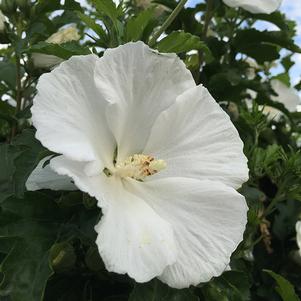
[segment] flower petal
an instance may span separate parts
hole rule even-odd
[[[113,156],[115,145],[113,137],[108,128],[105,113],[106,107],[108,103],[101,97],[101,93],[97,88],[96,83],[99,79],[95,75],[95,68],[98,57],[93,55],[75,56],[60,65],[50,73],[42,75],[38,84],[38,93],[34,100],[32,109],[33,123],[37,130],[37,137],[45,147],[55,152],[63,154],[75,160],[85,161],[100,160],[107,165],[113,161]]]
[[[160,112],[168,107],[175,101],[176,97],[189,88],[195,86],[194,80],[182,61],[174,54],[161,54],[151,49],[141,41],[136,43],[131,43],[112,49],[106,51],[102,59],[98,61],[97,71],[99,80],[98,85],[106,100],[112,103],[107,112],[108,121],[118,145],[118,159],[123,160],[130,155],[142,152],[153,124]]]
[[[239,188],[248,178],[248,174],[247,159],[243,153],[243,144],[238,133],[227,114],[222,110],[209,93],[203,86],[198,86],[187,91],[177,98],[177,102],[161,114],[156,121],[145,149],[143,153],[152,155],[156,158],[165,160],[167,164],[167,168],[156,175],[150,178],[150,180],[164,177],[186,177],[218,181],[235,188]]]
[[[178,255],[176,263],[166,268],[162,275],[159,277],[162,281],[175,288],[183,288],[203,282],[209,281],[212,277],[220,275],[227,267],[229,263],[231,254],[236,248],[238,244],[243,238],[243,234],[247,220],[247,207],[243,196],[239,194],[233,189],[220,183],[206,180],[202,181],[186,178],[166,178],[159,180],[141,183],[133,180],[127,182],[125,186],[130,192],[144,199],[161,217],[172,225],[177,243],[178,247]]]
[[[269,14],[277,10],[280,6],[282,2],[282,0],[251,0],[253,1],[247,0],[223,0],[225,4],[231,7],[240,7],[254,14],[261,13]]]
[[[59,173],[71,176],[78,187],[82,190],[97,198],[99,206],[102,207],[103,216],[100,222],[95,228],[98,235],[96,243],[97,243],[99,251],[106,266],[107,270],[118,273],[127,274],[138,282],[146,282],[161,274],[166,267],[174,263],[176,259],[176,250],[173,231],[169,223],[156,214],[152,208],[141,199],[125,190],[120,178],[102,176],[90,177],[82,172],[84,163],[67,160],[61,156],[53,159],[51,163],[54,169]]]
[[[72,179],[70,177],[58,175],[48,164],[44,167],[43,166],[47,160],[51,159],[51,155],[41,160],[31,174],[27,180],[26,185],[27,190],[32,191],[43,189],[60,190],[77,190],[76,186],[72,183]]]

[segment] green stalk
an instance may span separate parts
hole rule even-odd
[[[213,5],[214,1],[212,0],[207,0],[207,3],[205,17],[205,21],[203,31],[203,38],[205,39],[207,36],[208,28],[212,17],[212,13]]]
[[[160,36],[169,26],[174,20],[180,12],[184,6],[186,4],[187,0],[180,0],[180,1],[176,7],[172,12],[170,15],[162,25],[160,28],[154,35],[149,42],[149,46],[153,46],[156,42],[157,40]]]
[[[201,34],[201,38],[205,41],[207,36],[209,25],[211,20],[213,16],[213,11],[212,13],[213,8],[214,0],[207,0],[206,10],[205,14],[205,18],[203,30]],[[195,79],[196,83],[200,83],[200,71],[202,64],[204,58],[203,57],[204,55],[202,50],[200,50],[198,51],[199,59],[198,67],[196,70],[193,74]]]

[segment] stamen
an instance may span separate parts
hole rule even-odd
[[[143,181],[147,176],[153,175],[166,168],[166,162],[163,160],[155,160],[152,156],[140,154],[135,154],[129,157],[125,160],[121,162],[116,162],[114,174],[119,176],[123,178],[129,177],[135,179],[139,181]]]

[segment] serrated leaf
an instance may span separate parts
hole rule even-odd
[[[300,301],[299,297],[298,297],[292,284],[282,276],[270,270],[262,270],[265,272],[269,274],[277,283],[277,285],[275,289],[277,292],[281,297],[283,301]]]
[[[271,44],[278,45],[289,50],[296,52],[301,52],[301,48],[295,44],[293,40],[288,36],[286,32],[282,31],[266,31],[268,30],[260,31],[253,28],[251,29],[246,29],[238,31],[236,36],[235,36],[233,44],[238,48],[238,50],[242,47],[246,48],[251,46],[251,44],[269,43]]]
[[[161,40],[157,43],[156,48],[161,52],[169,52],[178,53],[187,52],[191,50],[203,50],[207,55],[211,52],[204,42],[200,40],[200,38],[189,33],[187,33],[183,31],[174,31],[166,37]]]

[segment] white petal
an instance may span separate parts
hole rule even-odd
[[[175,288],[182,288],[208,281],[215,276],[219,276],[227,267],[229,263],[231,254],[236,248],[243,238],[243,234],[247,220],[247,207],[244,198],[233,189],[218,182],[206,181],[202,181],[186,178],[167,178],[159,180],[141,183],[133,180],[127,182],[126,187],[129,191],[142,198],[165,220],[169,222],[173,228],[178,247],[178,255],[176,263],[166,268],[164,272],[160,277],[162,281]]]
[[[248,174],[247,159],[243,153],[243,144],[238,133],[227,114],[223,111],[204,87],[198,86],[187,91],[177,98],[177,102],[161,114],[156,121],[151,133],[149,140],[143,153],[152,155],[156,158],[165,160],[167,164],[167,168],[149,179],[153,179],[165,177],[186,177],[197,178],[202,180],[207,179],[221,182],[235,188],[239,188],[248,178]]]
[[[160,275],[167,266],[175,262],[177,249],[175,244],[173,231],[169,223],[158,216],[150,206],[145,203],[142,199],[126,191],[123,187],[122,181],[118,178],[113,177],[99,176],[90,177],[81,171],[84,169],[83,162],[77,162],[68,160],[62,157],[56,157],[51,162],[52,166],[58,173],[71,176],[78,187],[98,199],[98,203],[102,208],[103,216],[100,222],[95,229],[98,234],[97,243],[99,251],[108,270],[116,273],[127,274],[138,282],[145,282],[150,280],[155,277]]]
[[[86,161],[100,160],[108,166],[113,160],[113,155],[115,147],[112,135],[108,128],[105,113],[106,107],[108,103],[103,99],[100,92],[97,88],[96,83],[99,80],[95,74],[96,63],[99,58],[93,55],[75,56],[60,65],[50,73],[42,75],[38,84],[38,93],[34,100],[32,109],[33,123],[37,130],[37,137],[42,143],[46,147],[55,152],[63,154],[75,160]]]
[[[277,10],[280,6],[282,2],[282,0],[255,0],[249,1],[251,0],[223,0],[225,4],[231,7],[240,7],[250,12],[255,14],[258,13],[262,13],[269,14]]]
[[[182,61],[174,54],[160,54],[150,48],[141,42],[131,43],[112,49],[106,51],[102,59],[97,63],[98,77],[99,77],[98,86],[102,92],[106,100],[112,103],[107,112],[108,122],[118,144],[118,159],[123,160],[130,155],[137,153],[141,153],[144,147],[155,119],[156,119],[160,112],[170,106],[175,100],[177,96],[189,88],[195,86],[194,80]]]
[[[52,157],[48,156],[41,160],[37,166],[33,171],[27,180],[26,185],[27,190],[32,191],[43,189],[60,190],[77,190],[76,186],[72,183],[72,179],[70,177],[59,175],[51,168],[49,164],[43,167],[44,163]]]

